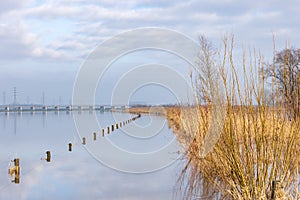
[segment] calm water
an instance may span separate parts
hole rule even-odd
[[[121,163],[132,170],[136,166],[143,168],[152,167],[150,162],[139,163],[111,153],[109,148],[102,144],[104,140],[101,130],[97,130],[97,140],[93,141],[92,133],[78,135],[72,114],[89,121],[95,114],[101,127],[105,127],[116,123],[111,113],[98,113],[84,112],[80,113],[76,112],[65,112],[31,113],[0,113],[0,195],[0,199],[121,199],[172,199],[175,184],[182,165],[176,159],[179,155],[175,152],[175,148],[170,148],[167,153],[152,162],[167,162],[172,164],[155,172],[135,174],[117,171],[111,168],[120,168],[124,166],[114,167],[114,163]],[[142,116],[136,123],[132,123],[105,136],[107,140],[115,146],[130,152],[145,153],[159,150],[171,143],[177,144],[172,131],[168,127],[163,118],[157,117]],[[14,163],[9,162],[15,158],[20,158],[21,173],[19,184],[12,183],[13,177],[8,175],[8,167]],[[151,122],[165,123],[161,128],[153,133],[145,128]],[[111,159],[110,168],[100,160],[106,156]],[[45,162],[46,150],[51,150],[51,162]],[[127,119],[129,115],[120,113],[116,115],[118,120]],[[80,139],[87,136],[87,145],[83,146]],[[69,141],[73,144],[73,151],[69,153],[68,148]],[[93,157],[89,151],[95,154]]]

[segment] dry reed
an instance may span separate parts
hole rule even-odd
[[[213,55],[209,44],[202,37],[198,65],[200,70],[196,76],[192,76],[198,104],[189,107],[171,108],[167,110],[168,125],[173,128],[179,141],[186,148],[185,157],[187,161],[178,181],[180,190],[176,192],[176,197],[188,199],[298,199],[299,179],[298,169],[299,163],[300,137],[299,139],[300,123],[299,119],[292,120],[287,117],[284,105],[276,104],[266,94],[263,57],[253,51],[247,55],[244,51],[241,65],[243,77],[242,81],[233,60],[233,36],[230,40],[225,36],[223,53]],[[224,118],[214,118],[215,106],[214,99],[224,100],[221,104],[224,110]],[[218,136],[217,141],[212,143],[210,148],[203,157],[203,147],[212,139],[211,134]],[[221,124],[220,129],[215,129],[212,125],[214,120],[219,120]],[[278,96],[274,81],[271,85],[272,94]],[[221,95],[216,99],[215,94]],[[216,89],[220,92],[211,91]],[[249,60],[245,59],[248,55]]]

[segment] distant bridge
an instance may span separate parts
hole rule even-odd
[[[39,105],[35,104],[27,105],[17,105],[11,104],[13,105],[0,105],[0,112],[36,112],[43,111],[41,112],[54,111],[100,111],[105,112],[103,111],[119,110],[123,110],[130,107],[127,105],[47,105]]]

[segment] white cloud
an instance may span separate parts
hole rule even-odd
[[[6,4],[2,2],[6,15],[0,18],[0,24],[7,24],[11,28],[11,22],[15,23],[12,19],[24,25],[16,32],[7,31],[1,32],[1,36],[7,41],[15,41],[11,43],[4,41],[3,49],[13,49],[16,51],[11,51],[11,56],[15,55],[30,56],[34,58],[41,57],[57,58],[62,57],[68,58],[77,57],[89,51],[104,40],[123,31],[139,27],[150,26],[170,28],[184,33],[196,39],[199,33],[207,35],[211,40],[219,40],[220,36],[227,32],[233,32],[242,39],[252,38],[257,41],[257,46],[265,46],[260,37],[265,37],[268,32],[274,32],[295,41],[299,41],[295,34],[292,34],[295,29],[294,25],[300,23],[296,16],[298,3],[294,1],[284,3],[271,1],[255,2],[249,0],[241,2],[236,0],[218,1],[198,1],[194,0],[182,2],[166,1],[162,2],[157,0],[155,1],[145,0],[139,1],[135,0],[125,1],[102,0],[100,1],[92,0],[88,1],[78,0],[65,0],[59,1],[53,0],[49,0],[42,3],[32,2],[29,0],[22,4],[17,1]],[[63,23],[72,24],[73,29],[67,29],[71,26],[66,26],[65,34],[55,34],[65,28],[54,23],[57,21],[67,21]],[[41,26],[38,31],[33,31],[28,20],[33,21]],[[46,30],[47,28],[47,34],[40,34]],[[2,25],[0,29],[7,29]],[[17,46],[22,47],[15,50]],[[46,27],[44,24],[51,25]]]
[[[17,10],[21,8],[27,4],[30,3],[31,0],[21,0],[23,1],[17,0],[11,0],[7,1],[0,1],[0,15],[3,15],[8,12],[13,10]]]
[[[9,59],[13,60],[17,59],[17,60],[25,58],[56,58],[56,59],[61,57],[60,53],[53,50],[42,47],[39,42],[40,39],[34,34],[30,33],[26,27],[23,22],[16,23],[18,24],[10,25],[0,26],[0,44],[1,42],[0,51],[0,58],[3,60]]]

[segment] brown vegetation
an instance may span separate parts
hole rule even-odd
[[[168,110],[167,117],[170,125],[176,134],[179,141],[186,150],[185,155],[187,162],[178,181],[180,188],[177,194],[180,198],[191,199],[299,199],[299,158],[298,154],[300,150],[300,118],[293,119],[289,118],[289,109],[284,102],[275,102],[268,98],[265,92],[265,79],[262,55],[254,58],[249,55],[251,61],[247,61],[245,52],[242,60],[243,76],[242,85],[233,60],[233,40],[229,43],[226,37],[224,43],[224,51],[219,62],[216,62],[206,41],[202,39],[199,61],[199,71],[194,80],[197,101],[199,106],[175,108]],[[273,95],[279,94],[277,88],[272,84]],[[217,112],[224,112],[224,117],[218,117]],[[206,151],[202,153],[210,144],[212,147]],[[224,101],[217,101],[224,98]],[[224,93],[223,97],[220,91]]]
[[[276,101],[276,97],[282,96],[282,89],[278,87],[275,79],[273,79],[270,88],[271,93],[266,94],[266,74],[262,56],[253,52],[248,55],[250,59],[246,60],[246,52],[244,52],[241,64],[243,80],[238,79],[242,74],[237,72],[237,68],[233,61],[233,36],[230,42],[225,37],[223,53],[213,54],[210,46],[204,38],[200,38],[201,48],[199,55],[198,70],[195,77],[191,75],[194,86],[197,105],[181,107],[172,107],[164,108],[165,113],[160,113],[165,115],[178,140],[185,150],[184,157],[187,161],[178,180],[180,190],[176,190],[176,198],[185,199],[299,199],[299,184],[300,120],[290,115],[291,107],[284,101]],[[139,113],[154,113],[149,110],[142,109],[133,111]],[[299,109],[298,105],[299,95],[294,100],[295,110]],[[219,55],[219,59],[215,59],[215,55]],[[221,117],[215,114],[221,112]]]

